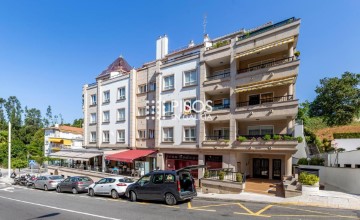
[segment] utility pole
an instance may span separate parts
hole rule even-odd
[[[11,122],[9,122],[8,125],[8,178],[12,177],[11,176]]]

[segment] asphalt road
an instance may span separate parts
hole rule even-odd
[[[275,219],[360,219],[360,211],[349,210],[331,209],[312,207],[304,207],[285,205],[255,203],[243,202],[232,202],[210,201],[195,199],[191,202],[185,202],[175,206],[167,206],[162,203],[154,202],[129,202],[126,198],[114,200],[107,197],[90,197],[85,194],[74,195],[69,193],[63,193],[59,194],[54,191],[47,192],[40,190],[27,189],[23,187],[0,184],[0,220],[18,220],[39,219],[50,220],[79,219],[119,219],[123,220],[142,219],[150,220],[169,219],[207,219],[257,219],[265,217]]]

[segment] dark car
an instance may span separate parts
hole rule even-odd
[[[82,192],[87,192],[88,190],[89,184],[90,186],[93,182],[94,181],[90,178],[85,176],[72,176],[74,177],[69,177],[64,180],[58,184],[56,190],[58,193],[65,192],[71,192],[74,194],[76,194]]]
[[[146,200],[152,200],[165,201],[169,205],[175,205],[179,201],[191,200],[193,197],[197,196],[197,194],[195,186],[195,182],[190,172],[193,169],[197,169],[205,166],[189,166],[191,167],[186,167],[179,170],[165,171],[153,171],[145,175],[135,183],[128,186],[125,195],[132,201],[136,201],[137,199]]]

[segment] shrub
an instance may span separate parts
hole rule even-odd
[[[240,136],[236,139],[240,142],[242,142],[247,140],[247,138],[243,136]]]
[[[300,56],[300,51],[297,51],[293,54],[297,57]]]
[[[301,136],[297,137],[297,139],[298,143],[302,143],[303,141],[303,137],[299,137]]]
[[[273,139],[276,140],[280,140],[281,138],[281,136],[279,135],[273,135]]]
[[[333,135],[334,139],[339,139],[354,138],[360,138],[360,133],[334,133]]]
[[[243,179],[241,174],[240,173],[236,173],[236,182],[243,182]]]
[[[313,174],[309,174],[306,172],[302,172],[299,177],[299,182],[305,185],[314,185],[319,182],[319,177],[317,177],[317,176]]]
[[[263,140],[267,141],[271,140],[271,136],[268,134],[264,136],[263,139]]]
[[[292,137],[288,135],[284,135],[283,139],[284,137],[284,140],[290,141],[288,140],[293,140],[293,138]]]
[[[311,165],[313,165],[324,166],[324,162],[325,162],[323,158],[313,157],[312,159],[311,157],[310,164]]]
[[[204,178],[209,178],[209,171],[207,170],[205,170],[204,174]]]
[[[301,158],[299,159],[297,164],[300,165],[308,165],[308,163],[307,158]]]
[[[219,180],[224,180],[225,174],[225,172],[224,171],[220,171],[218,175],[219,176]]]

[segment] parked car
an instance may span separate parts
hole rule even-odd
[[[57,186],[60,182],[64,180],[62,176],[52,175],[44,175],[46,176],[41,176],[36,178],[36,179],[32,185],[33,188],[42,189],[43,189],[46,191],[51,190],[55,190]]]
[[[64,180],[58,184],[56,190],[58,193],[65,192],[71,192],[74,194],[75,194],[88,191],[88,187],[93,183],[93,180],[91,178],[84,176],[76,176],[72,177],[69,177]]]
[[[112,199],[116,199],[125,194],[126,188],[135,181],[132,178],[121,176],[117,177],[108,177],[101,179],[97,182],[94,183],[89,186],[88,190],[88,194],[89,196],[100,195],[111,195]]]
[[[190,200],[197,195],[195,184],[195,182],[190,172],[191,170],[206,167],[202,165],[196,165],[183,168],[178,170],[166,171],[153,171],[145,175],[135,183],[128,186],[125,194],[132,201],[136,201],[137,199],[146,200],[154,200],[165,201],[167,205],[175,205],[179,201]]]

